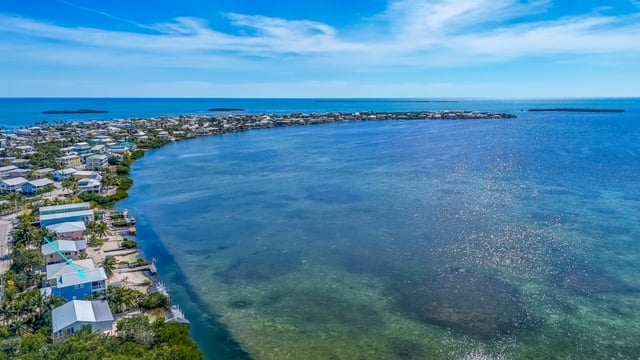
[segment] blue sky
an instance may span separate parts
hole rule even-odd
[[[595,1],[591,0],[331,0],[315,1],[223,0],[92,1],[84,0],[0,0],[0,96],[221,97],[454,97],[509,98],[640,97],[640,0]]]

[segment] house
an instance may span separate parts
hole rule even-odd
[[[114,318],[107,301],[95,301],[73,300],[52,310],[52,332],[54,340],[63,338],[80,331],[84,326],[89,326],[93,332],[98,332],[110,335],[114,324]]]
[[[19,145],[21,146],[16,146],[15,149],[20,151],[23,152],[33,152],[35,149],[30,145]]]
[[[22,185],[26,183],[27,183],[28,180],[22,177],[18,177],[16,178],[4,179],[0,181],[0,191],[7,192],[14,192],[19,191],[22,189]]]
[[[55,171],[53,174],[53,177],[55,181],[59,181],[60,182],[74,175],[74,173],[78,171],[77,170],[73,168],[66,168],[64,169]]]
[[[98,154],[102,154],[106,152],[106,146],[102,144],[97,144],[91,148],[91,152],[94,153]]]
[[[54,169],[50,168],[41,168],[43,169],[38,169],[34,171],[33,172],[33,176],[37,178],[42,178],[51,173],[55,171]]]
[[[98,194],[100,193],[102,189],[101,182],[97,180],[88,178],[78,180],[78,193],[93,193]]]
[[[102,180],[102,176],[97,172],[95,171],[79,170],[81,171],[76,171],[73,175],[76,180],[87,179],[92,179],[100,181]]]
[[[96,154],[94,155],[88,156],[85,161],[86,161],[86,168],[94,170],[102,169],[108,166],[108,157],[105,155],[100,154]]]
[[[15,169],[10,172],[8,177],[10,178],[21,177],[27,177],[31,172],[31,170],[30,169],[18,168],[19,169]]]
[[[56,233],[60,239],[67,240],[83,240],[85,235],[86,227],[84,221],[77,221],[75,222],[67,222],[59,223],[47,226],[46,225],[46,229]]]
[[[58,224],[66,222],[73,222],[80,221],[85,222],[93,221],[94,217],[94,213],[90,207],[90,203],[84,202],[86,203],[80,203],[43,207],[39,208],[40,216],[40,223],[41,227],[46,227],[50,225]]]
[[[23,194],[28,195],[33,195],[49,186],[55,184],[52,180],[45,178],[41,179],[32,180],[27,182],[22,185],[22,190]]]
[[[74,144],[73,149],[77,154],[81,154],[90,152],[91,148],[91,144],[90,146],[89,143],[85,142],[82,142]]]
[[[62,165],[66,167],[69,167],[78,168],[82,166],[81,160],[79,156],[77,155],[66,155],[55,159]]]
[[[53,295],[65,298],[69,301],[77,299],[85,299],[89,296],[95,296],[105,292],[108,285],[108,279],[103,267],[95,268],[92,259],[75,260],[72,265],[65,262],[61,263],[46,265],[46,271],[48,288],[43,289],[46,295]]]
[[[23,167],[30,163],[30,160],[28,159],[16,159],[11,161],[11,165],[13,165],[19,167]]]
[[[5,178],[9,177],[9,175],[13,170],[18,169],[18,167],[14,165],[8,165],[10,166],[6,166],[0,167],[0,178]]]
[[[86,253],[87,244],[85,239],[77,241],[65,240],[54,240],[51,245],[47,243],[41,246],[41,252],[45,257],[46,265],[61,263],[66,261],[60,255],[57,250],[63,253],[68,259],[75,260],[79,259],[81,255]]]

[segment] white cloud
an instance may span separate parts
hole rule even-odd
[[[150,66],[164,66],[205,68],[236,61],[247,63],[251,58],[284,59],[289,56],[299,64],[314,66],[385,66],[402,65],[422,67],[446,66],[493,61],[529,56],[610,54],[640,54],[640,24],[637,13],[624,16],[606,16],[592,12],[584,15],[541,21],[528,20],[530,16],[544,14],[550,5],[550,0],[519,1],[515,0],[396,0],[390,2],[389,7],[373,21],[362,25],[362,31],[348,36],[328,24],[306,20],[295,20],[231,13],[225,15],[237,32],[224,32],[211,27],[205,20],[191,17],[180,17],[164,23],[142,24],[93,9],[86,9],[115,19],[131,23],[145,30],[138,33],[86,27],[68,27],[31,19],[0,14],[0,46],[5,48],[18,47],[22,44],[41,45],[25,52],[9,52],[15,57],[32,57],[45,61],[79,63],[104,62],[103,56],[119,57],[114,62],[122,63],[143,59]]]

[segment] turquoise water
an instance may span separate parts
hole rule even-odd
[[[184,308],[194,327],[193,335],[210,358],[244,358],[236,343],[258,359],[425,358],[460,359],[470,354],[512,358],[567,359],[640,357],[639,241],[640,237],[640,127],[637,102],[629,101],[557,102],[566,106],[627,108],[624,114],[520,113],[519,108],[533,103],[487,102],[481,110],[518,111],[519,119],[505,120],[350,123],[275,129],[204,138],[173,144],[152,152],[134,165],[131,197],[120,206],[131,210],[139,221],[139,237],[145,255],[158,257],[161,276],[174,291],[173,300]]]

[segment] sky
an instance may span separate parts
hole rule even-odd
[[[308,0],[304,1],[222,0],[91,1],[87,0],[0,0],[0,97],[286,97],[511,98],[640,97],[640,0]]]

